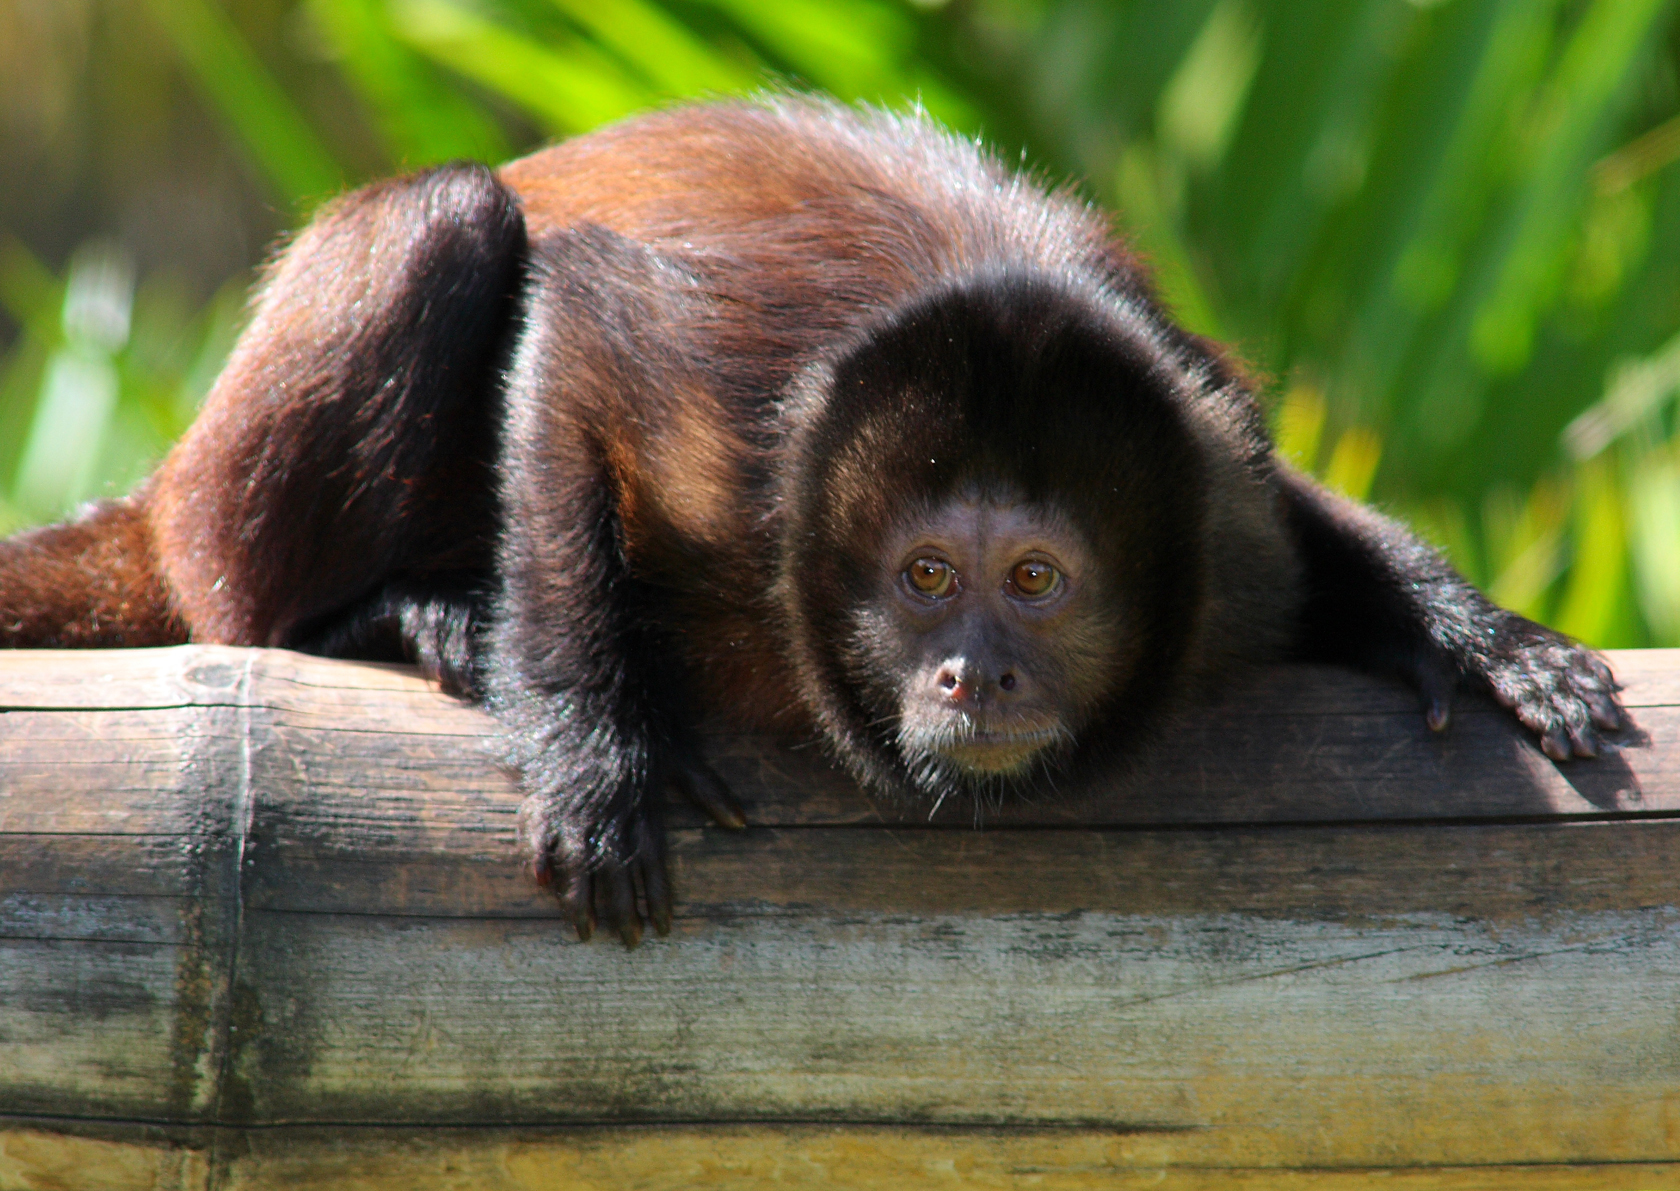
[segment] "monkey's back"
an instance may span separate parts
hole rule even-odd
[[[920,116],[865,112],[810,98],[775,97],[655,112],[552,147],[502,167],[500,177],[520,195],[531,239],[588,224],[606,228],[696,270],[713,298],[715,347],[723,356],[752,361],[747,388],[780,390],[792,370],[883,311],[933,284],[990,269],[1036,269],[1063,276],[1076,271],[1109,284],[1133,287],[1141,273],[1112,238],[1106,219],[1089,206],[1008,171],[972,143],[951,135]]]

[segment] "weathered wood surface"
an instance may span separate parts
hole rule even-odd
[[[963,812],[925,819],[872,805],[810,749],[719,735],[710,744],[756,826],[726,834],[673,807],[677,928],[636,951],[575,942],[511,856],[515,791],[495,762],[484,715],[432,692],[412,672],[262,651],[183,649],[0,657],[0,1186],[725,1187],[817,1186],[1680,1187],[1680,652],[1614,655],[1638,727],[1604,759],[1555,767],[1493,709],[1466,702],[1448,735],[1431,737],[1407,691],[1345,672],[1301,667],[1250,676],[1174,733],[1144,774],[1096,798],[994,812],[977,834]]]

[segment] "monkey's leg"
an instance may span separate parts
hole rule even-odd
[[[683,288],[641,248],[599,228],[549,238],[533,247],[526,329],[510,373],[501,473],[504,528],[497,561],[501,586],[485,669],[490,705],[506,725],[527,796],[521,815],[522,837],[538,880],[553,888],[582,938],[591,936],[598,911],[629,946],[640,940],[643,922],[635,902],[638,884],[651,922],[662,934],[670,928],[672,906],[658,793],[667,780],[685,784],[720,822],[729,823],[727,795],[695,760],[681,709],[685,679],[677,652],[660,639],[662,593],[639,577],[626,515],[649,496],[639,488],[644,435],[669,427],[659,402],[695,388],[680,345]]]
[[[1453,693],[1460,683],[1485,690],[1539,736],[1548,757],[1596,756],[1600,730],[1614,730],[1623,723],[1614,680],[1601,656],[1565,636],[1494,605],[1462,577],[1439,554],[1402,527],[1368,508],[1333,494],[1286,468],[1279,468],[1286,514],[1304,559],[1305,602],[1299,647],[1301,656],[1400,674],[1420,690],[1431,729],[1445,729]]]
[[[453,575],[490,572],[495,521],[493,474],[500,371],[511,331],[525,248],[524,222],[515,197],[482,166],[451,165],[369,187],[332,201],[270,267],[246,329],[198,418],[158,471],[147,507],[161,567],[194,640],[249,645],[304,646],[361,607],[370,623],[391,615],[425,629],[428,606],[456,603]],[[355,646],[357,634],[348,630],[328,645]]]
[[[392,580],[367,597],[299,634],[291,644],[299,650],[321,656],[415,663],[448,693],[471,700],[483,698],[481,678],[482,636],[487,627],[491,581],[485,575],[443,573],[417,578],[404,577]]]

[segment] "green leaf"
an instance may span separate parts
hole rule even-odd
[[[714,50],[669,14],[645,0],[550,0],[557,7],[638,70],[658,89],[673,96],[739,92],[751,88],[757,80],[754,73]]]
[[[1588,168],[1601,151],[1609,133],[1609,119],[1627,103],[1627,78],[1651,45],[1656,21],[1668,11],[1668,0],[1597,0],[1581,20],[1540,97],[1529,134],[1532,156],[1521,194],[1517,218],[1491,292],[1474,315],[1470,338],[1477,361],[1492,374],[1510,373],[1528,363],[1537,320],[1553,301],[1587,190]]]
[[[343,187],[343,172],[308,123],[222,10],[208,0],[146,0],[149,12],[169,36],[191,75],[214,107],[229,124],[257,167],[291,209],[300,211],[310,203]]]
[[[1680,644],[1680,549],[1675,548],[1680,539],[1680,469],[1671,452],[1654,453],[1637,462],[1627,491],[1631,514],[1631,550],[1638,589],[1640,607],[1657,645],[1672,647]]]
[[[1603,457],[1576,470],[1572,513],[1574,548],[1561,605],[1553,621],[1558,629],[1591,645],[1607,646],[1626,593],[1628,562],[1621,493],[1607,457]]]
[[[18,323],[55,342],[61,337],[61,312],[65,285],[29,249],[22,241],[0,231],[0,305]]]
[[[905,93],[903,65],[914,43],[914,28],[907,13],[898,7],[866,0],[704,0],[728,16],[801,73],[805,79],[846,99],[891,100]]]
[[[1195,333],[1223,339],[1223,326],[1178,230],[1170,197],[1163,198],[1163,191],[1174,189],[1174,179],[1164,178],[1158,158],[1147,145],[1141,142],[1129,146],[1121,156],[1114,183],[1133,244],[1152,272],[1161,300],[1178,320]]]
[[[650,105],[657,96],[599,51],[579,40],[546,46],[447,0],[391,0],[392,25],[400,38],[438,62],[523,107],[552,132],[562,134],[582,132]]]
[[[423,165],[456,158],[498,162],[511,155],[511,146],[499,125],[476,104],[449,87],[439,69],[395,36],[384,0],[305,0],[305,10],[336,53],[347,78],[372,109],[378,126],[394,160],[411,165]]]
[[[1164,151],[1176,153],[1194,168],[1207,169],[1223,158],[1239,120],[1261,56],[1264,31],[1247,0],[1220,0],[1162,93],[1157,113],[1157,139]]]

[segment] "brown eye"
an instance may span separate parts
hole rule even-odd
[[[1048,594],[1059,584],[1060,574],[1055,567],[1045,562],[1033,560],[1019,562],[1012,570],[1010,580],[1015,589],[1023,596],[1034,598]]]
[[[937,598],[947,595],[952,588],[955,575],[953,568],[947,563],[937,558],[928,557],[917,559],[911,563],[906,573],[910,583],[921,594]]]

